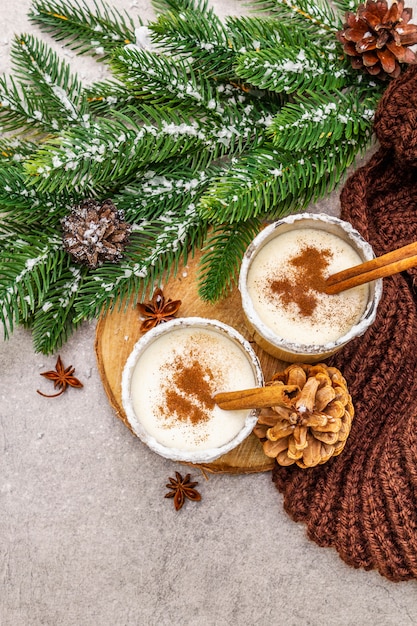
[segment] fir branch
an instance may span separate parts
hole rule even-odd
[[[133,182],[114,197],[114,201],[119,210],[124,212],[126,220],[133,224],[143,220],[151,221],[157,219],[167,214],[181,214],[182,207],[198,203],[199,198],[204,192],[220,168],[210,166],[197,173],[195,168],[185,166],[181,163],[170,161],[138,174],[138,180]]]
[[[256,135],[271,121],[251,107],[238,116],[230,107],[229,112],[234,119],[229,120],[226,112],[218,125],[205,119],[205,123],[181,118],[173,109],[142,106],[140,110],[134,109],[133,114],[138,120],[115,111],[111,120],[105,119],[98,120],[90,127],[76,127],[44,143],[41,147],[25,165],[26,170],[33,178],[33,183],[40,192],[61,192],[70,184],[76,194],[98,194],[109,188],[122,187],[135,177],[137,170],[152,163],[159,163],[173,157],[208,149],[213,159],[240,150],[250,142],[257,143]]]
[[[0,118],[6,130],[15,130],[23,126],[35,132],[54,133],[60,128],[73,124],[83,124],[87,122],[85,114],[85,104],[81,97],[81,85],[77,77],[71,74],[69,65],[63,61],[46,45],[32,36],[22,35],[15,38],[12,50],[13,63],[19,82],[10,79],[0,78]]]
[[[337,21],[336,17],[330,2],[327,0],[252,0],[251,4],[255,10],[272,13],[274,17],[280,21],[289,24],[301,24],[317,33],[317,29],[330,30],[335,30]]]
[[[85,268],[68,265],[61,274],[58,280],[52,284],[49,290],[45,293],[42,307],[37,309],[31,321],[32,336],[35,350],[47,354],[55,352],[66,342],[81,322],[75,320],[75,314],[74,303],[87,270]]]
[[[124,83],[129,91],[137,98],[145,100],[149,103],[159,104],[163,103],[169,106],[175,106],[182,103],[187,107],[203,107],[212,111],[220,110],[217,94],[207,79],[201,76],[197,77],[188,62],[178,59],[174,60],[161,54],[143,50],[129,45],[119,50],[112,60],[111,67],[116,77]]]
[[[311,33],[303,24],[295,29],[293,24],[288,24],[273,17],[242,16],[244,17],[228,16],[226,22],[229,36],[233,49],[240,54],[247,52],[267,49],[292,48],[303,49],[315,49],[324,47],[330,49],[335,48],[334,36],[333,32],[321,30],[317,32],[313,41]],[[318,40],[321,46],[316,46]]]
[[[227,296],[237,279],[242,258],[251,241],[259,231],[262,222],[256,219],[249,219],[248,221],[231,224],[216,225],[208,237],[203,249],[203,254],[200,261],[199,276],[199,285],[198,289],[199,295],[202,299],[213,303]]]
[[[196,69],[207,74],[212,74],[219,78],[234,76],[233,66],[236,56],[230,45],[227,30],[221,21],[214,13],[212,9],[202,12],[197,9],[187,9],[178,13],[172,12],[159,16],[157,20],[148,25],[153,34],[153,41],[162,47],[168,52],[193,58],[193,64]]]
[[[65,189],[59,194],[41,193],[36,189],[28,184],[28,178],[25,168],[25,162],[37,151],[37,144],[16,139],[6,139],[0,142],[0,179],[2,183],[0,187],[0,237],[10,237],[13,242],[13,234],[19,239],[27,233],[31,234],[32,229],[52,231],[73,205],[79,202],[81,198],[72,190]]]
[[[267,219],[276,219],[286,212],[305,208],[309,202],[314,201],[333,190],[357,154],[366,147],[369,138],[366,133],[355,141],[334,145],[332,151],[313,151],[309,153],[293,153],[273,150],[262,147],[238,159],[233,160],[230,168],[210,186],[206,194],[201,199],[198,210],[203,218],[215,223],[232,223],[256,217]]]
[[[51,284],[57,280],[68,257],[64,252],[60,240],[53,234],[49,237],[44,233],[38,232],[21,238],[2,246],[0,253],[0,320],[3,324],[5,337],[8,337],[14,326],[28,321],[38,307],[42,307],[45,295]]]
[[[200,201],[199,211],[203,219],[216,223],[234,223],[246,220],[266,212],[282,200],[284,193],[290,191],[285,189],[285,181],[280,190],[280,178],[285,169],[283,163],[280,162],[282,155],[271,147],[262,147],[238,158],[233,158],[229,165],[211,185]]]
[[[23,85],[17,85],[13,78],[0,77],[0,121],[3,132],[8,132],[20,130],[24,132],[29,132],[33,135],[42,134],[45,132],[45,128],[44,117],[46,112],[42,99],[33,94],[29,88]]]
[[[167,12],[167,9],[172,11],[179,12],[190,9],[198,11],[203,14],[210,11],[207,0],[152,0],[152,5],[157,12],[163,13]]]
[[[336,56],[341,49],[334,36],[342,21],[324,0],[254,0],[257,10],[269,9],[269,17],[218,18],[205,0],[154,0],[154,6],[164,13],[149,25],[154,53],[141,51],[136,44],[134,26],[130,17],[95,1],[93,7],[80,0],[69,6],[64,0],[35,0],[30,19],[77,51],[113,59],[113,78],[83,90],[78,80],[48,47],[32,38],[17,39],[13,49],[16,78],[0,79],[0,120],[5,128],[20,132],[19,141],[0,140],[0,293],[0,312],[6,335],[18,322],[32,327],[36,349],[48,353],[56,350],[83,319],[90,319],[109,309],[134,302],[177,269],[179,260],[204,245],[199,287],[202,297],[213,302],[227,293],[236,278],[240,259],[262,219],[274,219],[294,210],[300,210],[334,188],[354,159],[369,142],[372,112],[383,89],[372,85],[372,78],[357,74]],[[76,267],[61,246],[61,218],[84,197],[112,198],[134,228],[122,261],[88,269]],[[270,81],[271,62],[282,71]],[[335,6],[342,10],[347,0],[336,0]],[[214,228],[207,240],[208,223]]]
[[[244,80],[262,89],[266,89],[290,94],[308,89],[325,90],[338,90],[344,86],[349,70],[344,61],[340,61],[334,49],[331,51],[314,47],[298,49],[291,47],[282,46],[274,49],[265,49],[258,52],[250,52],[240,56],[236,68],[237,75]]]
[[[22,210],[24,211],[32,207],[36,193],[34,189],[28,190],[26,187],[26,177],[23,171],[22,167],[6,167],[0,164],[0,179],[2,183],[0,187],[0,209],[3,219],[9,211],[13,220],[21,221]],[[25,222],[27,218],[23,218]]]
[[[95,11],[85,2],[80,2],[72,0],[70,4],[62,0],[34,0],[28,18],[49,33],[58,41],[66,40],[68,46],[79,54],[89,54],[103,58],[108,58],[116,48],[123,44],[135,42],[135,24],[127,12],[121,12],[105,3],[94,0],[93,4]]]
[[[228,102],[224,104],[222,119],[217,124],[214,119],[211,128],[206,120],[211,145],[212,157],[217,158],[226,154],[229,159],[239,154],[246,149],[252,150],[265,141],[265,129],[269,127],[272,119],[272,115],[276,108],[275,106],[267,107],[257,106],[257,100],[249,101],[244,98],[242,103],[236,100],[233,95]]]
[[[77,311],[76,321],[93,318],[117,306],[121,307],[130,303],[135,304],[143,297],[148,287],[161,282],[166,275],[175,275],[180,259],[186,261],[189,249],[195,250],[201,245],[206,233],[206,226],[200,219],[193,206],[184,207],[181,215],[168,213],[151,222],[143,222],[134,229],[129,246],[126,250],[124,259],[119,265],[107,263],[97,269],[93,275],[89,275],[80,289],[75,307]]]
[[[136,105],[136,99],[134,95],[126,89],[126,86],[121,83],[111,80],[108,80],[95,83],[84,90],[84,96],[88,104],[89,109],[92,114],[96,116],[111,116],[114,111],[118,111],[126,115],[132,110],[132,106]]]
[[[243,16],[226,16],[225,21],[231,48],[240,55],[253,50],[260,50],[264,48],[274,48],[278,46],[282,40],[281,26],[279,22],[271,17]],[[288,32],[294,33],[294,30],[288,29]]]
[[[14,167],[19,166],[20,163],[32,155],[34,151],[38,148],[38,144],[32,141],[31,141],[17,137],[7,138],[0,139],[0,165]]]
[[[71,124],[85,123],[85,105],[81,97],[81,84],[77,76],[73,75],[69,65],[58,57],[56,53],[35,37],[23,35],[15,39],[12,51],[13,64],[20,79],[21,88],[26,84],[29,89],[30,98],[35,99],[40,112],[39,121],[48,133],[50,129],[56,130]]]
[[[14,39],[11,56],[14,68],[21,82],[31,86],[34,93],[42,97],[50,98],[62,107],[64,103],[66,112],[70,112],[73,118],[76,114],[77,108],[80,102],[81,90],[81,84],[77,76],[72,74],[69,64],[60,58],[52,49],[37,38],[31,35],[20,35]],[[65,91],[65,103],[61,99],[61,95]]]
[[[65,189],[61,195],[40,194],[33,186],[28,188],[27,179],[22,167],[8,167],[0,166],[0,179],[3,183],[0,187],[0,211],[2,215],[0,222],[0,233],[19,236],[26,231],[22,227],[39,229],[46,228],[53,228],[66,214],[71,207],[81,199],[73,194],[69,194]]]
[[[301,97],[297,103],[287,103],[275,117],[269,129],[272,134],[275,147],[288,150],[301,151],[305,150],[309,151],[326,146],[332,145],[343,140],[353,142],[360,136],[371,138],[373,118],[379,95],[377,91],[367,97],[360,97],[356,91],[351,91],[345,94],[341,93],[336,95],[324,91],[320,93],[308,91]]]
[[[77,193],[90,193],[96,195],[101,190],[114,187],[117,181],[118,186],[125,185],[135,174],[138,168],[152,162],[160,162],[175,155],[180,155],[192,149],[196,150],[204,145],[205,134],[197,122],[184,120],[171,110],[148,109],[142,106],[142,121],[146,120],[145,112],[154,123],[145,123],[141,125],[123,114],[115,112],[112,120],[102,119],[95,122],[92,126],[84,128],[78,127],[64,133],[61,138],[46,142],[26,165],[27,172],[34,177],[34,182],[38,190],[50,192],[61,191],[68,185],[72,185]],[[139,116],[141,112],[135,111],[135,115]]]

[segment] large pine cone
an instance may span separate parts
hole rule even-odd
[[[275,375],[269,384],[296,386],[299,391],[292,395],[289,401],[261,412],[254,432],[263,442],[263,448],[266,455],[276,459],[279,465],[288,466],[295,463],[302,468],[312,467],[324,463],[341,452],[349,435],[354,412],[354,408],[344,378],[338,369],[321,363],[316,365],[300,364],[292,364],[282,373]]]
[[[107,261],[115,262],[119,261],[128,242],[131,229],[131,225],[124,221],[124,216],[122,211],[117,210],[115,206],[110,200],[106,200],[101,204],[94,200],[86,200],[78,206],[74,207],[69,216],[65,217],[62,221],[64,248],[76,262],[86,265],[93,269]]]
[[[380,78],[397,77],[401,72],[400,63],[414,63],[417,55],[407,47],[417,43],[417,25],[408,23],[412,16],[412,9],[404,7],[403,0],[393,3],[389,9],[386,0],[367,0],[366,4],[359,5],[356,13],[346,12],[343,30],[337,33],[337,37],[343,45],[344,51],[351,59],[353,69],[363,69],[370,74]]]

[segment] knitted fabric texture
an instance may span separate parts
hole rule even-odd
[[[338,367],[346,378],[355,408],[352,430],[342,453],[321,466],[305,470],[292,466],[287,468],[276,466],[271,474],[276,487],[284,494],[284,508],[294,520],[305,522],[309,538],[321,546],[333,547],[347,564],[356,568],[375,569],[393,582],[417,577],[417,267],[384,280],[383,295],[374,324],[364,335],[349,344],[329,360],[328,364]],[[377,256],[417,240],[417,66],[410,66],[406,72],[390,84],[381,100],[375,116],[374,128],[380,146],[365,166],[357,170],[347,181],[341,193],[341,217],[352,224],[371,244]]]

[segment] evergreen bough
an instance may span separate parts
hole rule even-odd
[[[0,315],[6,338],[18,323],[32,328],[35,351],[54,353],[83,320],[91,319],[116,306],[134,304],[177,268],[179,261],[199,248],[203,250],[199,283],[200,297],[213,302],[226,295],[235,282],[243,252],[263,223],[304,207],[333,190],[355,158],[370,144],[373,113],[385,86],[351,69],[334,34],[342,28],[344,12],[353,9],[351,0],[340,0],[331,6],[324,0],[252,0],[253,15],[220,20],[204,0],[153,0],[156,18],[146,26],[100,1],[92,9],[82,2],[34,0],[30,20],[80,54],[91,54],[110,68],[111,78],[84,88],[67,63],[38,38],[26,35],[16,36],[12,50],[14,76],[0,78],[0,124],[5,132],[0,142]],[[123,258],[117,265],[107,262],[93,270],[75,264],[61,246],[61,221],[71,208],[87,198],[111,199],[134,227]],[[151,47],[136,43],[136,35],[150,35]]]

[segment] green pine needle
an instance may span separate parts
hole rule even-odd
[[[254,150],[251,154],[234,161],[229,169],[215,180],[201,199],[199,207],[202,218],[214,223],[237,222],[255,217],[266,219],[282,217],[286,212],[303,209],[311,202],[316,201],[334,189],[339,182],[346,169],[353,161],[356,155],[365,148],[369,140],[369,134],[365,132],[358,140],[341,146],[335,145],[332,152],[289,153],[263,148]]]
[[[126,86],[113,80],[104,80],[87,87],[84,91],[84,97],[88,103],[89,109],[92,115],[99,117],[104,116],[111,116],[114,111],[118,111],[128,116],[130,110],[136,103],[136,99],[134,95],[126,89]]]
[[[165,50],[174,54],[193,58],[194,67],[207,75],[215,75],[217,79],[234,75],[233,66],[236,57],[229,40],[226,27],[214,13],[212,9],[201,11],[197,9],[186,9],[178,13],[174,12],[158,16],[157,20],[149,25],[153,35],[152,40]]]
[[[58,41],[65,40],[67,45],[79,54],[89,54],[101,58],[108,58],[119,46],[134,42],[135,38],[134,32],[135,26],[133,21],[127,12],[121,12],[105,3],[94,0],[93,4],[94,10],[85,2],[73,0],[69,3],[65,1],[34,0],[29,15],[29,19],[51,35]]]
[[[157,104],[163,103],[169,106],[177,106],[183,103],[191,109],[203,107],[212,111],[218,109],[219,103],[217,94],[211,83],[202,77],[197,77],[188,63],[179,59],[174,60],[161,54],[138,49],[125,47],[114,56],[111,66],[116,77],[120,79],[134,96],[150,103]]]
[[[299,23],[305,28],[317,32],[317,29],[334,30],[337,19],[330,3],[326,0],[254,0],[253,5],[259,11],[266,11],[273,14],[279,21],[293,25]]]
[[[288,94],[316,89],[320,94],[320,90],[333,91],[341,89],[345,83],[349,71],[339,60],[334,50],[329,51],[322,48],[318,51],[315,49],[299,50],[292,48],[281,47],[272,51],[267,49],[256,52],[248,52],[239,58],[236,68],[237,75],[244,80],[260,88]],[[329,55],[333,62],[329,65]]]
[[[43,233],[33,233],[23,238],[15,239],[12,246],[10,242],[2,246],[0,254],[0,301],[2,305],[0,309],[0,319],[3,324],[6,337],[16,325],[27,322],[36,310],[42,309],[46,293],[51,285],[57,280],[67,259],[60,242],[53,234],[49,238]]]
[[[262,223],[254,218],[242,223],[216,225],[210,234],[204,246],[200,265],[198,293],[204,301],[215,302],[227,296],[235,284],[239,271],[241,260],[249,244],[259,231]]]
[[[281,111],[275,116],[270,128],[274,141],[274,147],[292,151],[309,151],[326,146],[330,146],[345,141],[353,142],[360,141],[362,137],[370,138],[372,130],[372,123],[377,101],[375,93],[366,98],[359,98],[356,92],[352,91],[345,94],[339,94],[339,102],[335,101],[331,94],[324,91],[316,93],[307,90],[297,103],[289,103],[282,107]]]
[[[200,13],[205,14],[210,10],[207,0],[152,0],[152,4],[155,9],[158,13],[165,13],[168,11],[173,11],[179,13],[186,10],[191,9],[199,11]]]
[[[192,167],[180,167],[177,161],[173,160],[167,164],[157,165],[152,170],[141,171],[138,175],[138,180],[131,183],[117,194],[114,199],[118,208],[124,211],[125,216],[128,221],[135,224],[143,220],[150,221],[161,218],[165,215],[181,215],[182,208],[198,204],[200,198],[220,169],[208,166],[196,176],[196,170]]]
[[[106,119],[97,120],[93,126],[77,127],[67,132],[59,139],[52,139],[44,144],[27,163],[26,170],[33,178],[33,182],[39,191],[52,193],[56,191],[61,192],[70,184],[78,193],[96,194],[98,190],[112,187],[112,182],[117,178],[119,185],[127,181],[146,163],[161,162],[168,158],[202,147],[204,132],[196,122],[181,119],[174,111],[158,111],[154,107],[151,111],[147,108],[145,112],[149,117],[148,121],[142,114],[141,120],[135,120],[115,111],[112,120]]]
[[[44,302],[41,308],[37,309],[30,323],[35,350],[47,354],[55,352],[66,342],[80,324],[80,320],[75,320],[76,312],[73,305],[77,298],[77,293],[83,282],[86,270],[69,266],[64,269],[59,278],[44,295]]]

